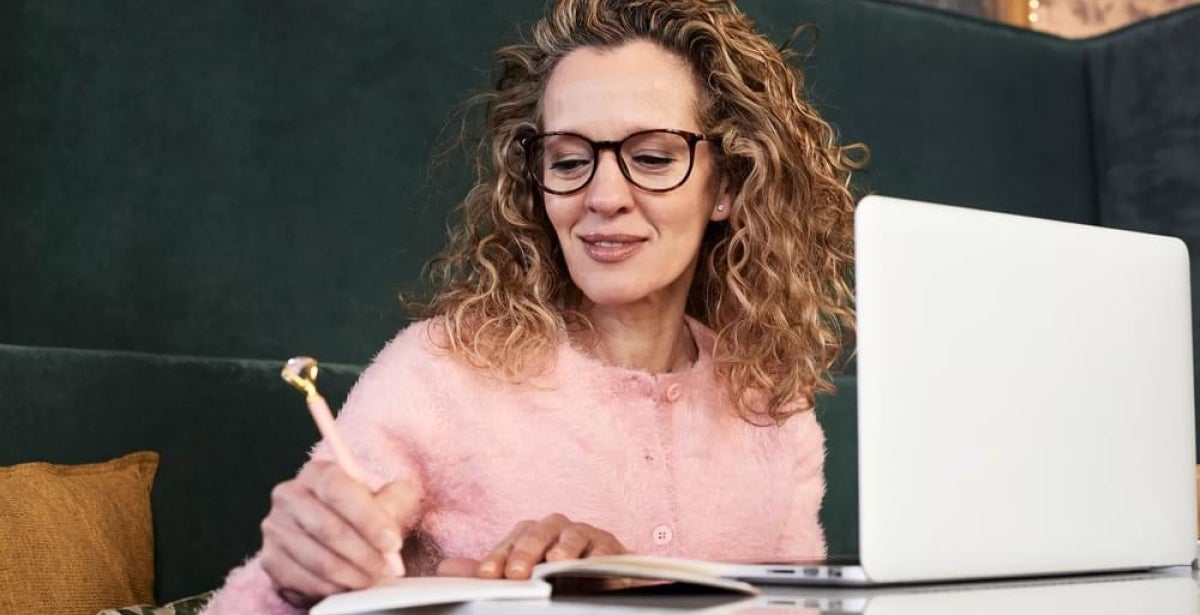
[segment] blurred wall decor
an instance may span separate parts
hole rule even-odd
[[[1194,4],[1200,4],[1200,0],[902,0],[908,3],[957,12],[978,17],[993,19],[1014,25],[1069,38],[1081,38],[1103,34],[1130,24]]]

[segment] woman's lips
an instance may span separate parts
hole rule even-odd
[[[627,259],[634,255],[642,246],[645,241],[645,238],[627,235],[609,235],[592,234],[579,237],[583,243],[584,251],[588,257],[598,262],[605,263],[616,263]]]

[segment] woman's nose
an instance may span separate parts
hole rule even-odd
[[[585,205],[589,211],[605,216],[610,216],[630,210],[632,204],[632,187],[622,173],[615,152],[604,151],[600,153],[594,177],[585,190]]]

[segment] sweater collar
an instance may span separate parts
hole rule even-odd
[[[652,373],[647,371],[612,365],[605,362],[576,348],[568,342],[561,343],[558,355],[559,364],[557,372],[568,375],[588,373],[600,375],[601,379],[626,383],[633,382],[642,383],[656,389],[668,386],[672,384],[707,380],[711,367],[715,335],[711,329],[692,317],[685,315],[684,319],[697,348],[697,358],[689,367],[678,371],[665,373]]]

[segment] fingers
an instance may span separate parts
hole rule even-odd
[[[479,577],[492,578],[528,579],[534,566],[544,561],[555,561],[627,553],[626,549],[612,534],[586,524],[574,523],[565,517],[557,514],[547,517],[536,523],[529,521],[521,522],[481,561],[477,571]],[[446,564],[447,569],[457,569],[458,563]]]
[[[396,481],[385,486],[375,494],[375,499],[384,513],[385,520],[393,526],[394,530],[385,530],[381,540],[378,544],[382,544],[382,551],[385,561],[385,571],[389,577],[405,576],[406,572],[400,553],[402,544],[401,539],[406,529],[416,523],[420,512],[423,493],[416,487],[404,482]]]
[[[282,483],[272,492],[272,509],[262,524],[263,540],[262,565],[281,595],[290,590],[289,596],[301,595],[317,598],[346,590],[366,587],[384,575],[386,568],[384,553],[398,557],[403,529],[416,521],[422,496],[418,489],[402,483],[389,484],[377,494],[348,476],[334,463],[310,462],[296,479]]]
[[[323,464],[301,473],[301,480],[309,486],[315,496],[333,512],[345,520],[355,536],[346,537],[348,541],[354,537],[360,538],[376,551],[397,551],[400,547],[401,528],[392,515],[392,511],[376,500],[376,495],[365,485],[351,478],[337,464]],[[389,495],[384,499],[390,507],[402,506],[402,497],[412,491],[403,484],[392,484],[384,488]],[[342,535],[334,535],[334,539],[341,539]]]
[[[364,577],[360,571],[320,545],[277,511],[273,510],[262,523],[263,541],[260,563],[275,587],[310,597],[321,597],[344,591],[361,583]]]
[[[514,541],[505,566],[505,577],[512,579],[526,579],[530,577],[533,566],[545,560],[545,556],[550,547],[557,542],[559,536],[570,522],[567,518],[558,514],[547,516],[541,521],[529,527]]]
[[[556,543],[546,552],[546,561],[555,561],[571,559],[578,559],[585,556],[591,542],[589,537],[580,526],[567,526],[559,535]]]
[[[308,535],[326,549],[357,568],[367,577],[368,583],[380,574],[385,564],[382,555],[385,549],[394,552],[400,548],[400,536],[395,524],[388,519],[387,514],[375,501],[373,495],[365,486],[350,478],[335,465],[331,464],[324,468],[318,468],[307,476],[302,472],[299,479],[310,490],[279,502],[281,509]]]
[[[509,553],[516,540],[527,530],[535,524],[531,521],[522,521],[517,524],[507,537],[482,559],[477,573],[480,578],[500,578],[504,576]]]
[[[436,576],[453,577],[475,577],[480,564],[479,560],[464,558],[447,558],[440,563],[436,572]]]
[[[630,553],[618,539],[610,533],[598,530],[592,537],[588,549],[582,557],[598,557],[610,555],[618,555]]]
[[[263,550],[259,561],[272,583],[278,589],[290,591],[292,596],[320,597],[343,591],[364,581],[364,574],[318,543],[295,523],[283,509],[292,506],[305,506],[305,504],[287,504],[281,507],[279,502],[293,498],[304,498],[305,490],[293,482],[279,484],[272,493],[271,511],[262,522]]]

